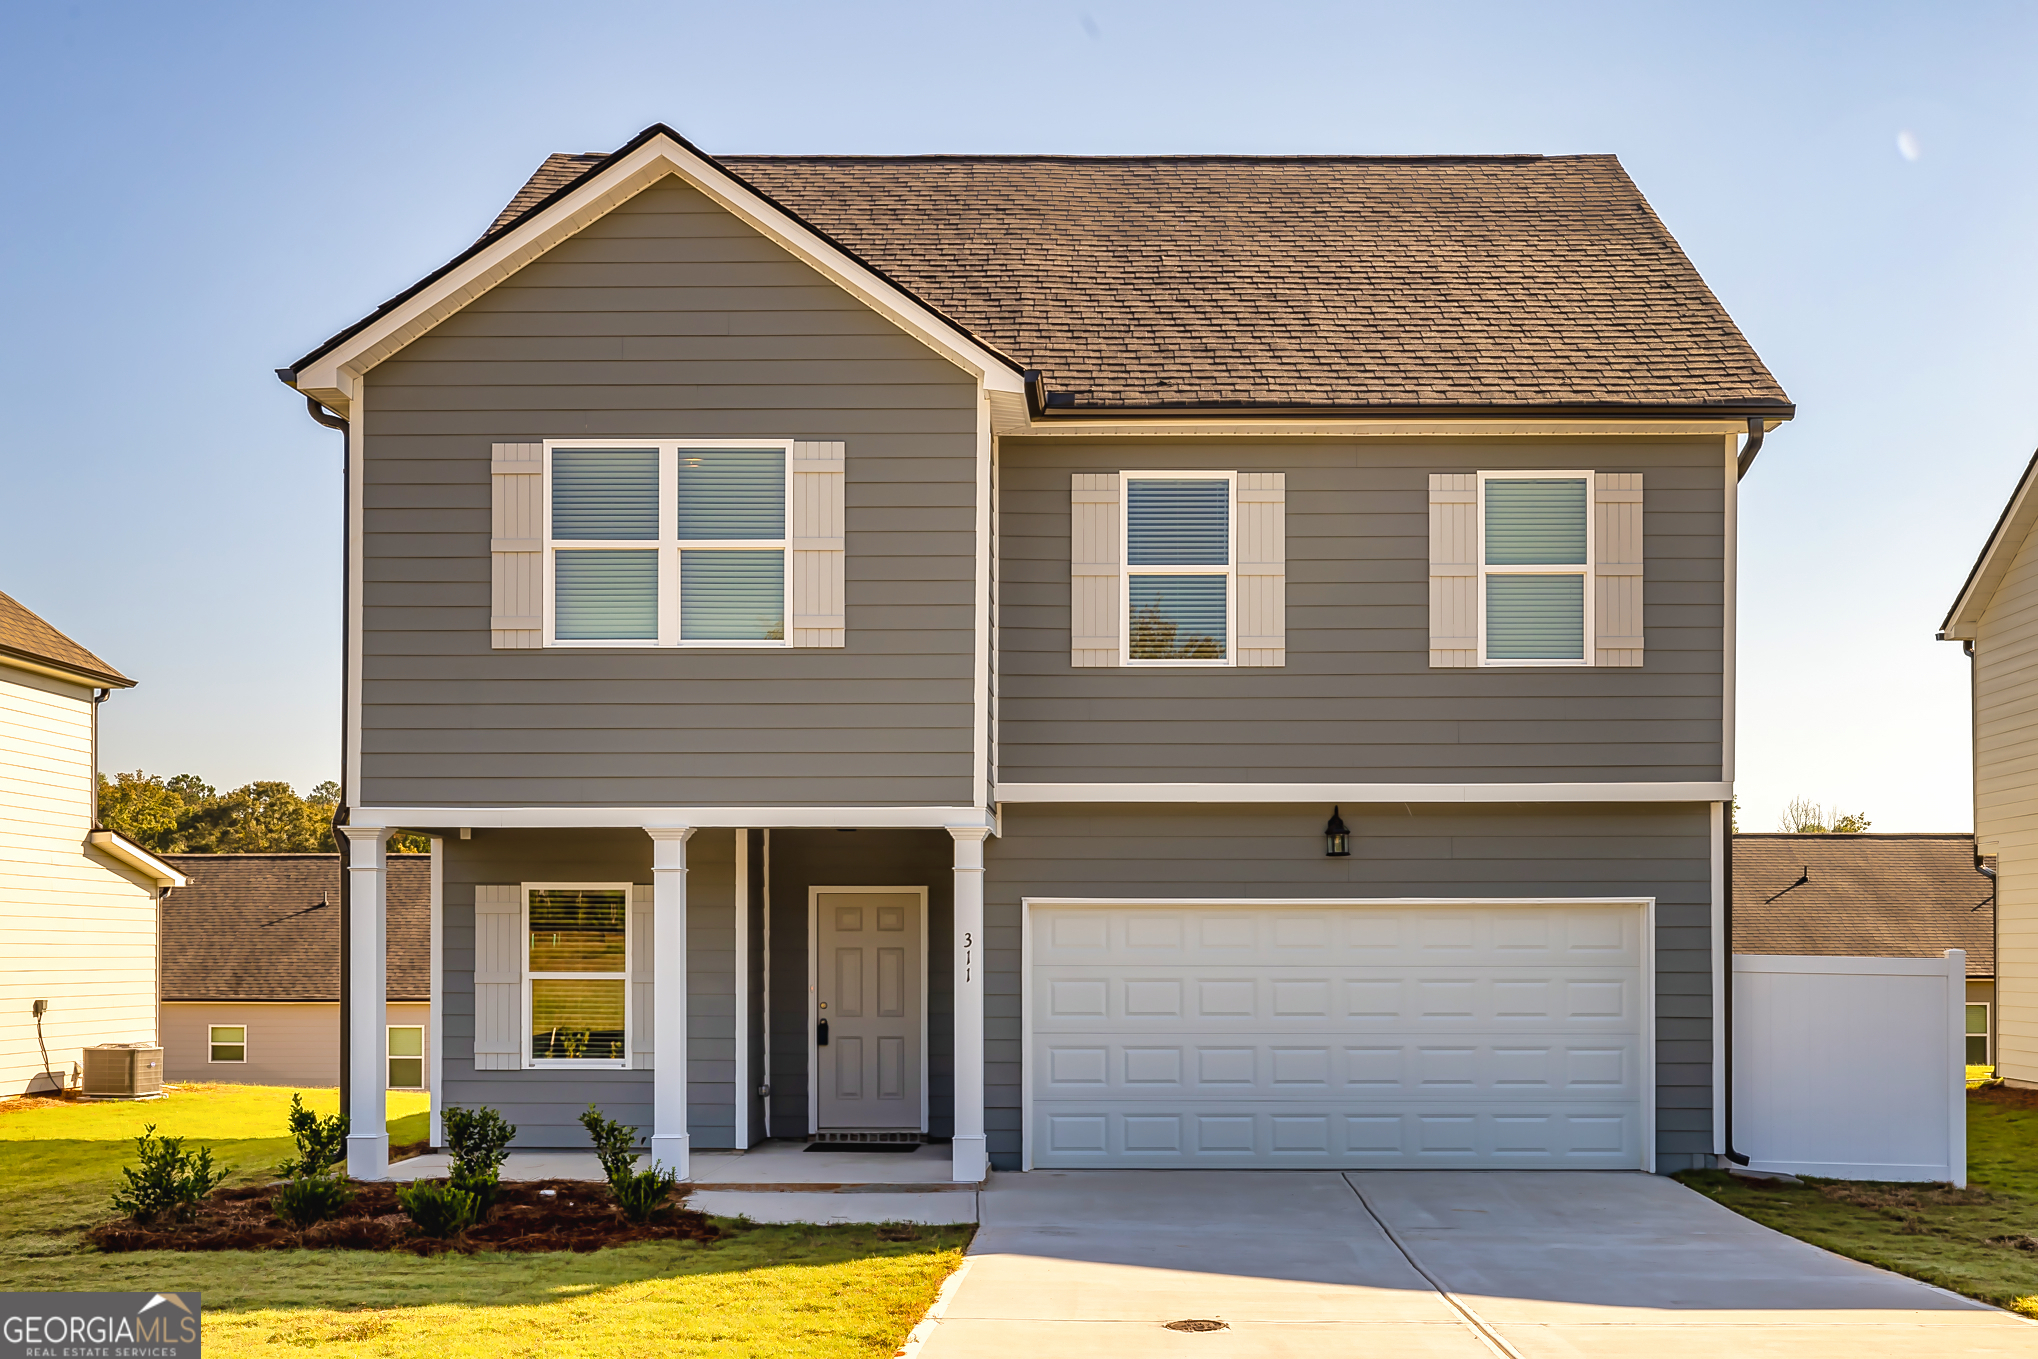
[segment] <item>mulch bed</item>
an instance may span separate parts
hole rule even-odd
[[[723,1235],[710,1219],[671,1200],[648,1224],[631,1224],[615,1207],[604,1184],[579,1181],[551,1180],[503,1183],[487,1219],[451,1241],[423,1237],[397,1204],[392,1183],[356,1184],[356,1195],[333,1217],[300,1231],[279,1220],[269,1208],[273,1185],[247,1185],[217,1190],[202,1204],[192,1222],[144,1226],[121,1218],[87,1230],[86,1237],[104,1251],[169,1250],[200,1251],[316,1248],[374,1250],[402,1249],[421,1254],[477,1250],[590,1252],[604,1247],[651,1241],[713,1240]],[[555,1190],[555,1198],[540,1197],[543,1189]]]

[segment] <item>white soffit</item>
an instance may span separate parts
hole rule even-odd
[[[523,217],[496,239],[407,299],[317,355],[295,372],[295,387],[345,417],[359,379],[375,366],[560,243],[667,176],[675,175],[995,392],[1023,393],[1023,380],[1009,359],[968,337],[943,318],[671,136],[659,133],[549,206]]]
[[[131,868],[154,879],[158,886],[180,888],[189,884],[186,876],[164,861],[115,832],[102,830],[88,832],[88,844]]]

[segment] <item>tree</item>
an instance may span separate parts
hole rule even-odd
[[[1809,834],[1858,834],[1866,831],[1871,823],[1864,813],[1842,814],[1836,805],[1830,813],[1820,805],[1799,796],[1788,803],[1780,819],[1779,829],[1786,833]]]
[[[308,797],[300,798],[287,782],[258,780],[223,794],[194,775],[182,774],[166,779],[139,771],[100,778],[99,823],[158,853],[277,853],[332,852],[337,848],[331,823],[339,804],[339,786],[330,780],[318,784]],[[389,839],[390,852],[428,852],[429,838],[414,833],[398,833]]]

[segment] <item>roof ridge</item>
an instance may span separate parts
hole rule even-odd
[[[867,163],[878,162],[1038,163],[1043,161],[1077,163],[1179,162],[1203,164],[1321,163],[1410,164],[1503,163],[1529,164],[1555,160],[1594,159],[1618,159],[1613,153],[1588,153],[1552,157],[1543,153],[1064,153],[1060,152],[1004,153],[931,152],[923,153],[732,153],[715,157],[723,161],[745,161]]]

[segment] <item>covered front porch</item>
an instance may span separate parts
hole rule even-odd
[[[918,1149],[873,1160],[943,1163],[948,1183],[976,1184],[985,1178],[982,937],[984,817],[961,810],[952,825],[432,825],[432,1143],[443,1146],[442,1109],[489,1105],[518,1127],[515,1154],[580,1151],[589,1145],[577,1118],[590,1103],[644,1133],[651,1160],[686,1180],[702,1180],[701,1154],[762,1148],[820,1163],[828,1154],[804,1148],[891,1144]],[[393,827],[345,827],[349,865],[345,973],[346,1106],[354,1129],[382,1129],[385,1077],[386,844]],[[364,1131],[349,1138],[348,1172],[364,1180],[389,1177],[387,1137]]]

